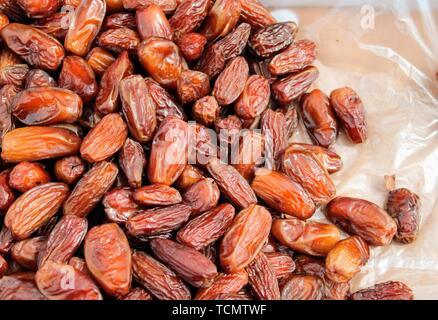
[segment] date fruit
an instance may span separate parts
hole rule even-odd
[[[133,193],[133,197],[134,201],[141,205],[146,206],[167,206],[177,204],[183,201],[179,191],[169,186],[162,184],[153,184],[136,189]]]
[[[243,91],[236,102],[234,107],[237,115],[243,119],[252,119],[262,114],[263,111],[268,107],[270,99],[270,87],[269,83],[267,79],[261,76],[253,75],[248,78],[245,87]]]
[[[197,60],[201,57],[204,51],[205,46],[207,43],[207,39],[203,35],[196,33],[188,33],[183,35],[177,40],[177,44],[181,51],[185,59],[190,62]]]
[[[205,288],[201,288],[197,293],[195,297],[196,300],[214,300],[218,299],[218,295],[224,295],[237,294],[241,289],[247,285],[248,281],[248,276],[247,271],[243,270],[238,272],[229,274],[223,273],[217,275],[213,282],[210,286]]]
[[[77,156],[69,156],[71,157],[66,157],[59,160],[55,162],[54,169],[55,176],[60,180],[70,185],[75,184],[83,175],[86,171],[86,164],[84,160]]]
[[[135,16],[138,31],[142,40],[144,40],[150,36],[154,36],[172,40],[172,32],[171,27],[162,9],[158,5],[152,4],[144,8],[137,10]]]
[[[19,191],[23,193],[39,185],[44,184],[50,182],[50,177],[48,173],[43,166],[37,163],[27,162],[21,162],[15,166],[12,170],[9,175],[9,185],[14,189]]]
[[[183,198],[185,203],[189,205],[192,209],[192,216],[198,215],[203,212],[207,211],[217,206],[219,200],[220,194],[219,188],[212,178],[206,178],[199,181],[194,184],[184,193]]]
[[[269,69],[272,75],[283,75],[291,73],[297,72],[309,66],[313,63],[316,58],[317,53],[316,49],[316,45],[313,41],[307,40],[300,40],[294,42],[291,46],[282,52],[277,55],[271,60],[269,64]]]
[[[248,78],[249,68],[248,64],[244,57],[236,57],[230,61],[222,72],[216,80],[212,94],[217,100],[220,105],[228,105],[232,103],[237,100],[245,88],[246,82]]]
[[[206,96],[210,93],[210,82],[209,77],[205,74],[201,72],[197,71],[185,70],[180,75],[177,81],[177,92],[179,97],[182,104],[186,104],[194,102]]]
[[[272,15],[268,9],[258,0],[240,0],[242,9],[240,19],[245,22],[250,24],[254,29],[260,29],[271,25],[276,23],[276,19]]]
[[[260,300],[280,300],[280,293],[279,286],[275,272],[266,256],[263,252],[260,252],[248,266],[246,269],[248,273],[249,285],[256,298]]]
[[[48,237],[42,236],[34,237],[19,241],[14,244],[11,249],[11,258],[21,266],[29,270],[38,270],[38,256],[44,249]]]
[[[170,26],[176,39],[179,39],[183,36],[195,30],[199,27],[206,17],[210,8],[210,0],[183,0],[178,6],[175,12],[169,20]]]
[[[215,40],[215,39],[226,36],[237,24],[241,13],[241,8],[240,1],[230,0],[216,0],[213,6],[210,10],[202,28],[201,33],[204,34],[209,41]]]
[[[387,281],[389,282],[380,283],[368,288],[360,290],[350,295],[349,299],[352,300],[413,300],[414,296],[411,288],[410,288],[405,284],[401,282],[395,281]]]
[[[311,275],[292,275],[284,281],[281,286],[281,300],[322,300],[324,295],[324,285],[323,281],[319,277]]]
[[[284,22],[282,23],[273,24],[259,30],[252,34],[249,40],[249,46],[254,53],[260,58],[267,58],[277,53],[282,51],[288,47],[294,41],[295,35],[297,32],[297,25],[293,22]]]
[[[116,188],[106,193],[102,201],[104,208],[105,213],[108,219],[112,222],[121,224],[126,223],[129,218],[142,210],[140,207],[132,198],[133,192],[128,188]]]
[[[126,177],[131,188],[137,188],[141,187],[142,183],[142,178],[145,167],[147,162],[145,154],[143,148],[141,144],[129,138],[125,142],[122,148],[119,153],[119,165]]]
[[[109,67],[113,64],[116,59],[112,53],[106,50],[99,47],[95,47],[87,54],[86,59],[89,65],[92,69],[94,72],[96,76],[102,76]]]

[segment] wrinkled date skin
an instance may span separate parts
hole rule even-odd
[[[154,36],[172,40],[172,32],[171,27],[167,18],[162,9],[158,5],[152,4],[144,8],[136,11],[135,16],[137,26],[141,39],[144,40],[150,36]]]
[[[206,178],[192,185],[183,195],[184,201],[187,204],[192,208],[192,216],[197,215],[201,213],[209,210],[216,206],[218,203],[220,195],[220,192],[218,187],[214,180],[210,178]]]
[[[6,212],[15,199],[15,195],[9,184],[9,175],[11,171],[12,170],[6,170],[0,173],[0,215],[1,215]]]
[[[56,81],[46,72],[44,70],[38,69],[34,69],[29,71],[26,75],[25,89],[27,89],[35,87],[56,87],[57,85]]]
[[[122,102],[122,108],[124,115],[127,120],[128,127],[131,134],[138,142],[145,143],[152,139],[157,125],[156,116],[156,110],[155,105],[150,95],[143,77],[138,75],[134,75],[123,79],[120,83],[120,98]]]
[[[210,93],[210,81],[207,75],[201,72],[197,71],[185,70],[180,75],[177,81],[177,92],[179,97],[182,104],[186,104],[197,101],[199,99],[206,96]]]
[[[111,29],[104,32],[100,35],[97,44],[101,47],[108,50],[112,51],[118,54],[125,50],[131,53],[135,53],[138,47],[141,40],[139,34],[135,31],[129,28],[123,27],[124,28]]]
[[[278,169],[280,165],[280,156],[285,148],[287,147],[288,140],[287,133],[287,120],[285,115],[281,112],[275,111],[271,109],[267,109],[261,116],[261,122],[260,126],[264,137],[266,146],[265,148],[267,153],[266,166],[270,169]]]
[[[50,182],[50,177],[48,173],[43,166],[37,163],[27,162],[21,162],[15,166],[12,170],[9,175],[9,185],[14,189],[19,191],[23,193],[39,185],[44,184]]]
[[[295,251],[315,256],[325,256],[340,240],[340,231],[334,225],[310,221],[305,222],[297,219],[288,218],[290,219],[275,219],[273,222],[271,231],[272,235],[284,245]]]
[[[169,186],[162,184],[153,184],[135,190],[133,194],[133,199],[138,203],[144,206],[167,206],[177,204],[183,201],[180,193],[175,189]]]
[[[230,33],[225,37],[214,44],[223,52],[225,60],[231,59],[241,55],[249,39],[250,34],[251,30],[251,26],[247,23],[243,23],[238,26]]]
[[[58,79],[58,83],[61,88],[65,88],[77,93],[82,99],[85,104],[90,102],[95,96],[97,94],[98,88],[94,73],[92,69],[87,62],[83,58],[76,56],[69,56],[64,59],[63,64],[60,75]]]
[[[325,212],[328,219],[345,231],[349,233],[359,235],[369,244],[375,246],[383,246],[387,245],[391,242],[397,231],[397,226],[393,219],[389,216],[387,212],[371,202],[361,199],[345,197],[337,197],[328,204]]]
[[[84,217],[90,213],[96,206],[104,195],[112,186],[118,174],[118,168],[112,163],[103,161],[94,165],[78,182],[69,197],[65,202],[63,206],[63,211],[65,215],[74,215]]]
[[[145,290],[140,288],[132,288],[128,294],[128,295],[125,296],[121,298],[118,299],[120,300],[124,300],[143,301],[143,300],[146,301],[153,300],[153,298],[151,294]]]
[[[350,281],[360,270],[367,262],[369,258],[369,248],[366,242],[360,236],[353,236],[337,243],[333,249],[328,254],[326,258],[326,274],[329,279],[337,283],[344,283]]]
[[[53,71],[58,69],[65,55],[63,46],[54,38],[36,28],[27,25],[16,23],[11,23],[2,29],[1,35],[3,40],[10,49],[16,53],[27,62],[34,67],[46,70]]]
[[[222,72],[217,79],[215,83],[214,88],[212,93],[215,97],[220,105],[228,105],[232,103],[237,100],[243,91],[244,91],[249,72],[249,66],[244,57],[237,57],[230,61]]]
[[[180,119],[173,117],[167,117],[166,120],[161,123],[153,140],[150,154],[148,170],[148,176],[151,183],[160,183],[168,185],[172,185],[179,177],[187,164],[188,156],[188,124]]]
[[[194,68],[195,70],[200,71],[208,75],[210,79],[214,78],[224,69],[225,65],[225,56],[221,48],[216,45],[212,45],[207,48],[204,52],[201,58],[198,63]]]
[[[311,275],[292,275],[284,281],[281,286],[281,300],[322,300],[324,295],[324,285],[323,281],[319,277]]]
[[[28,237],[35,231],[46,223],[56,214],[69,193],[67,185],[60,183],[48,183],[36,187],[28,191],[22,195],[11,205],[6,214],[4,223],[7,228],[10,229],[14,237],[19,240],[25,239]]]
[[[29,18],[43,18],[49,16],[54,13],[60,8],[62,4],[62,0],[17,0],[17,4],[24,10]]]
[[[3,139],[4,135],[13,129],[15,125],[15,122],[12,116],[11,111],[11,105],[14,98],[20,90],[16,86],[12,85],[4,85],[0,90],[0,138]]]
[[[86,59],[89,65],[92,69],[93,70],[95,75],[99,77],[101,77],[109,67],[113,64],[116,59],[112,53],[106,50],[99,47],[95,47],[87,54]]]
[[[103,28],[106,29],[116,29],[125,27],[129,28],[133,30],[136,30],[137,26],[135,17],[134,13],[128,12],[118,12],[120,13],[115,13],[110,15],[106,17],[103,23]]]
[[[284,153],[287,154],[293,150],[298,150],[303,152],[306,151],[314,154],[324,166],[326,170],[330,173],[335,173],[341,170],[343,166],[342,160],[340,156],[334,152],[328,149],[321,147],[307,144],[297,143],[291,143]]]
[[[198,250],[202,249],[214,242],[224,235],[231,225],[235,214],[234,207],[229,204],[222,204],[193,219],[180,229],[177,234],[177,239],[180,243]]]
[[[246,269],[248,273],[249,281],[249,285],[256,298],[260,300],[280,300],[280,292],[276,274],[269,261],[265,254],[262,252],[260,252],[249,265]]]
[[[308,192],[312,199],[317,204],[327,204],[336,194],[336,188],[327,171],[316,156],[314,154],[307,152],[302,152],[297,150],[287,149],[282,156],[282,170],[293,180],[298,183]]]
[[[32,272],[21,272],[19,273],[15,273],[10,275],[6,275],[0,278],[0,300],[46,300],[37,287],[34,280],[36,275]]]
[[[259,0],[240,0],[242,9],[240,19],[245,22],[250,24],[254,29],[260,29],[276,23],[276,19],[272,16],[269,10],[261,4]]]
[[[55,162],[54,169],[55,176],[60,180],[70,185],[75,184],[83,175],[86,171],[86,164],[84,160],[77,156],[71,156],[69,157],[65,157]]]
[[[154,37],[149,37],[141,43],[138,48],[138,55],[141,63],[146,71],[159,83],[163,86],[169,89],[176,89],[177,81],[182,71],[188,67],[177,45],[173,42],[164,38]]]
[[[77,270],[73,266],[53,261],[48,261],[39,269],[35,275],[35,281],[40,292],[49,300],[101,300],[103,299],[98,287],[89,276]],[[66,278],[68,278],[68,285],[66,285]]]
[[[206,17],[210,8],[210,0],[195,0],[189,1],[185,0],[178,6],[175,12],[169,20],[170,26],[173,31],[174,35],[176,39],[180,39],[184,35],[193,31],[199,27]]]
[[[33,26],[43,32],[57,39],[58,41],[63,42],[68,30],[63,23],[69,19],[69,12],[57,12],[45,18],[36,20]]]
[[[122,148],[119,153],[119,165],[126,177],[130,186],[133,188],[137,188],[141,187],[142,183],[142,179],[143,173],[147,163],[146,156],[144,152],[143,148],[140,143],[128,138],[125,142]]]
[[[276,210],[303,220],[310,218],[314,213],[316,208],[309,194],[297,183],[284,174],[276,171],[272,171],[264,168],[258,168],[255,173],[255,177],[250,185],[259,198],[261,198],[267,205]]]
[[[261,76],[257,75],[253,75],[248,78],[244,89],[240,96],[236,102],[234,107],[237,115],[243,119],[252,119],[258,116],[268,107],[270,98],[270,88],[269,83],[267,79]]]
[[[270,72],[274,75],[283,75],[291,73],[297,72],[309,66],[313,63],[316,58],[317,53],[316,49],[316,45],[313,41],[307,40],[300,40],[295,42],[288,48],[284,51],[277,55],[271,60],[269,64],[269,68]]]
[[[214,280],[210,287],[202,288],[196,293],[195,300],[216,300],[218,295],[223,295],[236,294],[244,287],[248,284],[248,273],[244,270],[238,272],[229,274],[222,273],[217,276]]]
[[[85,56],[90,50],[92,44],[100,29],[104,19],[106,11],[106,4],[105,0],[83,0],[75,10],[72,18],[65,38],[64,45],[67,51],[79,56]]]
[[[92,228],[86,235],[84,247],[84,254],[87,266],[94,278],[99,284],[109,295],[116,296],[123,296],[129,293],[131,282],[131,252],[128,241],[125,235],[118,225],[113,223],[108,223]]]
[[[13,130],[5,135],[3,139],[1,156],[4,161],[11,162],[34,161],[72,155],[78,152],[81,144],[81,139],[72,132],[70,130],[52,127],[45,127],[35,126],[33,127],[25,127]]]
[[[243,133],[240,140],[239,149],[237,154],[237,158],[233,165],[242,176],[248,181],[252,181],[256,168],[263,163],[264,147],[264,137],[260,133],[252,131],[247,131]]]
[[[131,9],[135,9],[135,10],[143,8],[149,6],[147,5],[155,4],[161,7],[162,10],[166,13],[170,13],[174,11],[177,6],[177,1],[175,0],[122,0],[123,6],[124,8],[129,10]]]
[[[395,238],[398,242],[407,244],[413,242],[417,235],[419,228],[420,213],[419,212],[421,204],[419,196],[404,188],[391,191],[389,193],[386,205],[386,209],[389,215],[394,218],[397,225],[397,231]]]
[[[203,125],[208,127],[212,127],[219,116],[220,108],[218,104],[216,99],[212,96],[206,96],[196,101],[192,108],[192,115],[195,120]]]
[[[0,257],[0,278],[3,277],[3,276],[6,272],[8,270],[9,266],[6,260],[1,256]]]
[[[134,251],[132,255],[132,265],[134,278],[153,295],[160,300],[189,300],[191,297],[190,291],[178,276],[164,265],[145,253],[138,251]]]
[[[4,224],[0,231],[0,254],[7,254],[10,250],[13,244],[14,240],[12,233]]]
[[[23,88],[24,81],[29,70],[29,67],[25,64],[15,64],[17,65],[6,66],[0,69],[0,86],[5,86],[3,85],[11,84],[21,88],[22,86]]]
[[[102,114],[106,114],[118,111],[119,105],[119,84],[122,79],[129,76],[133,73],[133,65],[129,58],[128,52],[124,51],[118,57],[106,70],[101,79],[100,84],[100,89],[96,98],[95,105],[95,110]]]
[[[297,29],[297,25],[292,22],[285,22],[271,25],[259,30],[250,36],[249,45],[251,49],[258,57],[263,58],[267,58],[283,50],[289,46],[294,40]]]
[[[133,192],[128,188],[116,188],[106,193],[102,201],[104,208],[105,213],[107,217],[111,222],[123,224],[132,216],[141,211],[140,207],[132,198]]]
[[[367,126],[365,116],[365,112],[363,104],[360,98],[353,89],[347,87],[339,89],[333,91],[330,96],[330,100],[336,114],[343,126],[347,135],[353,143],[359,144],[365,142],[367,139]]]
[[[349,299],[352,300],[413,300],[414,296],[411,288],[410,288],[405,284],[401,282],[395,281],[388,281],[388,282],[376,284],[376,285],[369,288],[363,289],[356,292],[350,295]]]
[[[217,274],[217,267],[208,258],[196,250],[167,239],[153,239],[150,243],[151,248],[156,257],[163,263],[172,270],[184,280],[195,287],[208,287],[213,281]]]
[[[73,216],[63,216],[53,229],[49,235],[44,249],[40,253],[38,260],[39,267],[43,266],[48,260],[66,264],[74,254],[84,239],[88,229],[88,221],[84,218]]]
[[[183,204],[181,205],[177,205],[160,208],[156,208],[143,211],[129,218],[126,224],[127,232],[134,237],[151,236],[167,233],[176,230],[190,218],[191,210],[189,206]]]
[[[338,132],[338,123],[329,99],[321,90],[316,89],[311,92],[304,95],[301,101],[303,121],[309,135],[316,144],[323,147],[328,148],[335,143]]]
[[[203,35],[196,33],[188,33],[181,36],[177,41],[178,46],[180,49],[185,59],[190,62],[197,60],[201,57],[204,51],[207,40]]]
[[[228,0],[217,0],[214,4],[209,13],[207,17],[201,32],[210,41],[226,36],[237,24],[241,13],[241,8],[240,1]]]
[[[224,270],[228,273],[236,272],[242,270],[250,264],[261,250],[269,235],[272,222],[271,214],[264,207],[257,205],[252,205],[240,212],[234,220],[233,224],[222,240],[220,248],[220,262]]]
[[[122,148],[127,138],[128,132],[127,126],[120,115],[116,113],[112,114],[109,114],[102,118],[100,122],[92,129],[83,140],[80,150],[81,156],[83,159],[91,163],[98,162],[109,158]]]
[[[23,267],[30,270],[38,270],[38,256],[40,252],[44,249],[47,239],[44,235],[39,237],[35,237],[24,240],[19,241],[14,244],[11,249],[11,256],[13,260]]]
[[[12,114],[23,123],[27,125],[49,125],[63,123],[72,123],[78,120],[82,114],[83,102],[79,95],[70,90],[54,87],[34,87],[23,91],[16,96],[11,106]]]
[[[266,256],[269,262],[269,263],[274,271],[277,278],[278,279],[280,279],[284,278],[294,272],[296,266],[294,261],[291,256],[278,252],[273,252],[271,253],[265,253]]]
[[[234,167],[222,163],[216,159],[212,159],[206,166],[207,170],[216,182],[223,194],[236,206],[240,208],[246,208],[258,202],[255,194],[248,183]]]
[[[179,190],[184,191],[188,190],[191,186],[195,184],[195,183],[204,179],[204,173],[198,168],[189,164],[185,167],[185,168],[182,173],[178,179],[175,183],[175,187]]]

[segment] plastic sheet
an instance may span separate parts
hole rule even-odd
[[[318,43],[319,53],[316,65],[320,70],[320,77],[315,86],[329,94],[333,89],[344,86],[350,86],[358,92],[365,105],[369,130],[369,140],[363,145],[352,145],[342,132],[334,148],[344,159],[344,169],[333,177],[339,194],[363,198],[384,206],[387,194],[383,178],[386,174],[397,174],[397,187],[406,187],[419,194],[422,200],[422,213],[421,227],[418,239],[412,245],[401,245],[394,243],[384,248],[372,248],[372,258],[360,274],[355,277],[352,286],[353,291],[381,282],[392,280],[403,281],[413,288],[416,299],[438,299],[438,86],[435,75],[438,70],[438,4],[436,0],[368,1],[282,1],[262,1],[272,8],[276,17],[282,20],[299,19],[300,38],[308,38]],[[293,137],[295,141],[310,142],[304,129],[300,127],[300,132]],[[313,219],[324,219],[324,214],[318,213]]]

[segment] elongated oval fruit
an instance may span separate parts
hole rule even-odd
[[[83,140],[80,150],[82,158],[91,163],[102,161],[110,157],[120,150],[125,142],[128,134],[127,126],[120,115],[116,113],[112,114],[109,114],[102,118],[100,122],[92,129]]]
[[[128,241],[124,233],[116,223],[109,223],[93,227],[86,235],[84,247],[84,254],[87,266],[93,276],[102,288],[109,294],[113,296],[123,296],[129,293],[131,282],[131,252]]]
[[[134,251],[132,255],[132,259],[133,275],[135,279],[153,295],[160,300],[189,300],[191,296],[189,289],[178,276],[164,265],[150,256],[140,251]]]
[[[140,207],[132,198],[133,192],[128,188],[115,188],[110,191],[106,193],[102,201],[104,207],[105,213],[109,221],[121,224],[125,223],[130,217],[137,213],[141,211]]]
[[[211,286],[205,288],[201,288],[197,293],[194,300],[214,300],[215,297],[222,294],[236,294],[244,287],[248,284],[248,273],[244,270],[238,272],[229,274],[225,273],[218,274],[211,285]]]
[[[20,265],[27,269],[32,270],[38,270],[38,257],[40,253],[44,250],[46,244],[47,238],[46,236],[39,236],[37,237],[33,237],[13,243],[15,244],[12,246],[10,254],[12,259]]]
[[[337,243],[335,247],[328,253],[326,260],[326,274],[329,279],[337,283],[345,283],[352,279],[368,261],[369,257],[369,248],[365,241],[360,236],[353,236]]]
[[[98,33],[99,32],[105,16],[106,10],[106,0],[83,0],[75,10],[66,35],[64,43],[65,49],[78,56],[85,56],[90,50],[92,44]]]
[[[208,40],[211,41],[224,36],[228,34],[236,25],[240,17],[241,9],[240,1],[230,0],[217,0],[214,4],[209,13],[207,17],[203,27],[201,33],[205,35]]]
[[[152,143],[148,169],[148,176],[151,183],[160,183],[168,185],[172,185],[176,181],[183,171],[188,161],[188,126],[186,122],[174,117],[169,117],[164,121],[162,122],[156,133]]]
[[[392,240],[397,231],[397,226],[394,220],[389,216],[387,212],[375,204],[365,200],[355,198],[343,197],[337,197],[328,204],[325,212],[328,219],[345,231],[349,233],[358,235],[371,245],[378,246],[384,246],[389,244]]]
[[[336,153],[328,149],[314,145],[298,143],[291,143],[284,153],[286,154],[290,152],[290,150],[298,150],[310,152],[314,154],[318,158],[325,168],[329,173],[335,173],[341,170],[343,166],[342,158]]]
[[[16,53],[33,67],[51,71],[57,70],[64,58],[65,54],[63,46],[54,38],[32,26],[16,23],[11,23],[2,29],[1,35],[4,41],[9,48]]]
[[[281,291],[281,300],[322,300],[324,296],[324,283],[320,277],[312,275],[292,275],[282,282]]]
[[[145,153],[141,144],[129,138],[125,142],[122,148],[119,153],[119,165],[126,177],[130,186],[133,188],[139,188],[142,184],[142,180],[143,172],[146,166],[147,161]]]
[[[231,273],[242,270],[251,263],[261,250],[269,235],[272,222],[272,217],[268,210],[262,206],[258,205],[252,205],[238,213],[230,229],[225,235],[221,243],[219,256],[221,265],[226,272]]]
[[[34,126],[32,127],[25,127],[16,129],[11,131],[4,136],[2,144],[2,151],[1,156],[4,161],[11,162],[35,161],[73,155],[78,152],[81,144],[81,139],[71,131],[66,129],[51,127],[46,127]]]
[[[198,215],[202,213],[211,209],[217,205],[220,197],[220,192],[218,187],[212,178],[207,178],[193,184],[184,194],[183,197],[186,204],[190,205],[193,211],[191,216]]]
[[[292,218],[287,219],[277,219],[273,221],[272,229],[271,232],[273,236],[283,244],[295,251],[316,256],[324,256],[340,241],[340,232],[337,227],[333,225],[311,221],[306,222]]]
[[[199,27],[206,17],[208,13],[210,6],[210,0],[184,0],[177,8],[175,12],[169,20],[170,26],[173,32],[176,39],[180,39],[182,35],[186,34],[195,30]]]
[[[309,194],[297,183],[284,174],[276,171],[272,171],[264,168],[258,168],[255,173],[255,177],[252,182],[251,186],[255,193],[270,207],[278,211],[298,218],[304,220],[310,218],[314,213],[316,208]]]
[[[3,276],[0,280],[0,300],[47,300],[41,293],[38,289],[35,283],[35,274],[32,272],[20,272],[15,274],[7,275]]]
[[[177,204],[182,202],[182,197],[178,190],[166,185],[162,184],[153,184],[136,189],[133,193],[133,199],[138,203],[145,206],[167,206]]]
[[[22,195],[11,205],[6,214],[5,220],[4,222],[6,226],[12,233],[15,238],[20,240],[28,238],[31,234],[49,221],[58,211],[62,204],[69,194],[69,190],[67,185],[63,183],[49,183],[35,187]]]
[[[276,274],[267,257],[263,252],[259,252],[259,253],[246,269],[248,273],[249,281],[249,285],[251,290],[258,299],[263,300],[280,300],[280,292]]]
[[[264,110],[268,107],[270,98],[270,88],[269,83],[267,79],[261,76],[257,75],[253,75],[248,78],[246,83],[245,88],[236,102],[234,107],[237,115],[244,119],[253,119],[260,115]]]
[[[11,106],[13,115],[23,123],[27,125],[49,125],[61,123],[72,123],[77,121],[82,114],[83,103],[81,97],[72,91],[65,89],[53,87],[35,87],[23,91],[15,97]]]
[[[49,300],[101,300],[103,299],[98,287],[89,276],[77,270],[72,266],[60,262],[48,261],[38,270],[35,276],[35,281],[42,294]]]
[[[243,21],[250,24],[254,29],[258,29],[263,28],[276,23],[276,19],[272,15],[268,9],[258,0],[240,0],[241,4],[242,10],[240,18]]]
[[[378,301],[387,300],[414,300],[413,290],[405,284],[401,282],[395,281],[387,281],[389,282],[379,283],[371,287],[357,291],[349,296],[349,300],[380,300]]]
[[[163,11],[157,4],[152,4],[144,8],[137,10],[135,14],[136,25],[142,40],[143,40],[150,36],[155,36],[164,38],[172,40],[172,31],[169,22],[166,17]]]

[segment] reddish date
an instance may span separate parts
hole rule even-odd
[[[180,75],[177,81],[177,92],[179,97],[182,104],[186,104],[194,102],[203,97],[207,96],[210,92],[210,81],[207,75],[201,72],[197,71],[185,70]]]
[[[322,300],[324,295],[324,285],[323,281],[319,277],[311,275],[292,275],[284,281],[281,286],[281,300]]]
[[[163,11],[159,5],[152,4],[144,8],[137,10],[135,16],[136,23],[141,39],[144,40],[150,36],[154,36],[172,40],[172,32],[171,27]]]
[[[117,55],[125,50],[131,53],[135,53],[138,47],[141,40],[139,34],[135,31],[131,29],[126,27],[121,27],[123,28],[111,29],[101,33],[97,42],[98,46],[103,48],[115,52]]]
[[[178,46],[180,49],[184,57],[188,61],[193,61],[197,60],[201,57],[205,47],[207,40],[203,35],[196,33],[186,33],[180,37],[177,41]]]
[[[48,237],[42,236],[39,237],[34,237],[19,241],[14,244],[11,249],[11,256],[13,260],[23,267],[29,270],[38,270],[38,256],[44,248]]]
[[[258,29],[263,28],[276,23],[276,19],[272,16],[269,10],[261,4],[259,0],[240,0],[242,9],[240,19],[245,22],[250,24],[253,28]]]
[[[196,183],[191,186],[186,191],[183,196],[185,203],[189,205],[192,209],[192,216],[197,215],[201,213],[209,210],[216,206],[219,200],[220,194],[219,188],[212,178],[205,178]]]
[[[265,254],[261,251],[248,266],[246,269],[248,273],[249,281],[249,285],[256,298],[260,300],[280,300],[280,292],[276,274],[269,261]]]
[[[270,72],[274,75],[283,75],[291,73],[297,72],[309,66],[313,63],[316,58],[317,53],[316,49],[316,45],[313,41],[307,40],[300,40],[295,42],[288,48],[274,57],[269,64],[269,68]]]
[[[104,208],[105,213],[107,217],[111,222],[118,223],[123,223],[127,222],[130,217],[136,214],[141,211],[140,206],[132,199],[133,193],[129,188],[116,188],[106,193],[102,201]]]
[[[197,293],[195,297],[196,300],[213,300],[218,299],[218,296],[223,295],[237,294],[248,282],[248,275],[246,271],[243,270],[238,272],[229,274],[218,274],[211,285],[210,287],[200,289]]]
[[[217,38],[226,36],[236,25],[240,17],[241,9],[240,1],[228,0],[217,0],[209,12],[203,27],[201,33],[203,33],[209,41],[215,40]]]
[[[183,201],[179,191],[169,186],[162,184],[153,184],[135,190],[133,193],[133,197],[134,201],[144,206],[167,206],[177,204]]]
[[[376,284],[376,285],[369,288],[363,289],[356,292],[349,296],[349,299],[354,300],[413,300],[414,296],[411,288],[410,288],[405,284],[401,282],[395,281],[388,281],[388,282]]]
[[[92,69],[94,72],[96,76],[102,76],[109,67],[113,64],[116,59],[113,54],[106,50],[99,47],[95,47],[87,54],[86,59],[89,65]]]
[[[41,293],[38,289],[35,283],[35,274],[32,272],[21,272],[19,273],[15,273],[10,275],[6,275],[0,278],[0,300],[47,300]]]
[[[216,80],[212,94],[214,95],[220,105],[228,105],[236,101],[244,90],[246,82],[248,78],[249,68],[248,64],[244,57],[237,57],[230,61],[222,72]]]
[[[32,69],[26,74],[25,89],[27,89],[35,87],[56,87],[57,85],[56,81],[46,72],[44,70],[38,69]]]
[[[210,0],[184,0],[177,8],[175,12],[169,21],[175,37],[176,39],[180,39],[182,36],[195,30],[199,27],[207,15],[210,7]]]
[[[80,157],[76,156],[69,156],[71,157],[66,157],[59,160],[55,162],[54,169],[55,176],[60,180],[70,185],[74,184],[82,177],[86,170],[86,163]]]
[[[129,138],[127,138],[122,148],[119,153],[119,165],[126,177],[130,186],[133,188],[141,187],[142,183],[142,178],[145,167],[147,162],[145,154],[143,148],[140,143],[139,143]]]
[[[6,212],[15,199],[15,195],[9,184],[9,175],[11,171],[9,168],[8,170],[2,171],[0,174],[0,215],[1,215]]]
[[[44,184],[50,182],[50,177],[48,173],[43,166],[37,163],[27,162],[21,162],[15,166],[12,170],[9,175],[9,185],[14,189],[19,191],[23,193],[39,185]]]

